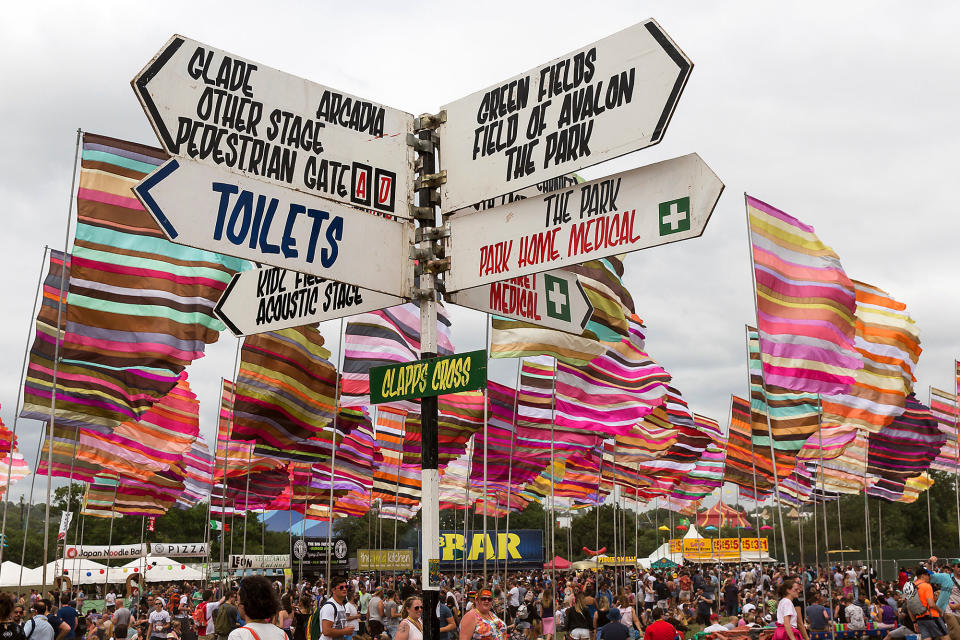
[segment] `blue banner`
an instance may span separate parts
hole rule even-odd
[[[440,534],[440,562],[463,562],[465,552],[468,565],[494,560],[533,564],[543,564],[543,532],[539,530],[515,530],[508,533],[488,531],[486,537],[482,531],[468,531],[465,539],[463,531],[443,530]]]

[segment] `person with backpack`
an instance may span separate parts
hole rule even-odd
[[[27,640],[54,640],[56,633],[46,617],[46,606],[43,602],[39,601],[31,606],[33,616],[23,624],[23,629],[24,635]],[[62,630],[60,635],[65,634],[66,630]]]
[[[317,613],[319,618],[321,635],[319,640],[335,640],[349,636],[353,633],[353,628],[346,624],[346,612],[345,603],[347,595],[347,580],[343,577],[335,577],[332,581],[333,585],[331,597],[322,602]]]
[[[917,567],[913,584],[914,589],[908,589],[905,583],[904,588],[904,594],[907,599],[907,607],[911,615],[915,620],[918,633],[922,639],[931,638],[938,640],[947,640],[948,632],[942,617],[942,613],[937,606],[930,580],[930,572],[922,565]]]
[[[237,591],[232,589],[226,595],[226,599],[216,609],[214,623],[214,632],[216,635],[216,640],[226,640],[229,635],[239,626],[237,622],[239,612],[236,605],[237,599]]]

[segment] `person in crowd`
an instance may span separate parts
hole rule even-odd
[[[231,631],[228,636],[228,640],[286,640],[286,634],[271,622],[280,609],[280,599],[269,580],[264,576],[248,576],[241,581],[239,589],[235,595],[238,605],[238,611],[244,620],[245,624]]]
[[[78,611],[71,605],[70,594],[63,593],[60,600],[61,604],[60,608],[56,612],[57,616],[70,626],[70,631],[64,636],[63,640],[74,640],[78,621]]]
[[[389,638],[395,638],[396,632],[400,618],[400,609],[401,603],[399,599],[399,595],[393,588],[386,592],[387,597],[383,604],[383,620],[385,631]]]
[[[396,640],[423,640],[423,625],[422,621],[423,609],[422,599],[412,596],[405,600],[403,607],[403,619],[398,623]]]
[[[609,622],[609,615],[610,607],[608,599],[604,596],[600,596],[597,602],[597,606],[593,616],[593,628],[598,631]]]
[[[179,640],[198,640],[196,628],[192,616],[188,614],[188,605],[183,604],[178,605],[177,612],[172,618],[172,625],[176,625],[176,632]]]
[[[321,627],[320,640],[337,640],[352,635],[353,629],[347,625],[345,604],[347,599],[347,581],[345,577],[334,577],[332,581],[331,597],[325,600],[320,604],[319,615]]]
[[[920,601],[924,608],[923,613],[915,616],[916,629],[921,639],[932,638],[939,640],[946,640],[948,633],[946,626],[942,618],[942,612],[938,609],[931,582],[931,572],[921,565],[917,567],[914,573],[915,578],[914,582]]]
[[[493,603],[493,593],[488,589],[483,589],[477,594],[476,606],[465,614],[461,622],[459,640],[506,640],[510,628],[492,611]]]
[[[239,626],[238,621],[238,617],[239,611],[237,605],[237,600],[238,594],[236,589],[230,589],[221,600],[219,606],[215,608],[214,630],[218,640],[227,640],[227,637]]]
[[[155,609],[149,613],[148,620],[150,631],[150,639],[165,639],[169,631],[171,619],[170,614],[163,608],[163,600],[157,597],[154,602]]]
[[[568,631],[568,637],[574,640],[590,640],[594,628],[592,618],[589,614],[585,604],[582,592],[577,592],[574,597],[574,604],[565,610],[565,618]]]
[[[281,596],[281,607],[277,614],[277,626],[281,628],[287,636],[289,640],[293,640],[293,634],[292,627],[294,619],[294,615],[293,600],[291,594],[286,593]]]
[[[621,624],[621,614],[618,608],[609,608],[606,613],[607,623],[597,628],[597,632],[596,636],[597,640],[629,640],[630,635],[629,631],[625,625]]]
[[[544,589],[537,604],[542,628],[542,634],[552,639],[555,629],[555,617],[554,602],[551,590]]]
[[[783,581],[778,590],[778,594],[780,598],[776,612],[777,617],[776,622],[778,630],[784,630],[787,638],[790,640],[800,640],[798,628],[798,616],[793,600],[799,596],[800,592],[800,584],[791,578]],[[776,640],[778,634],[774,633],[774,639]]]
[[[314,599],[309,595],[302,595],[299,600],[296,611],[294,612],[293,635],[293,640],[307,640],[306,636],[306,632],[309,619],[313,611],[313,607]]]
[[[626,596],[620,596],[617,603],[621,615],[620,620],[621,624],[626,626],[630,634],[631,638],[639,638],[642,626],[634,606],[630,604]]]
[[[385,627],[384,622],[384,611],[383,586],[377,586],[368,604],[368,630],[371,637],[375,640],[379,638],[384,631]]]
[[[663,619],[663,610],[659,607],[650,612],[653,622],[647,626],[644,632],[644,640],[674,640],[677,635],[677,629],[669,622]]]
[[[33,640],[55,640],[55,636],[58,635],[57,631],[50,624],[46,615],[47,610],[46,605],[43,601],[35,601],[31,606],[32,617],[24,623],[23,628],[24,637]],[[58,631],[60,635],[64,635],[69,628],[66,624],[61,622],[65,629]]]
[[[346,617],[346,627],[353,631],[344,638],[350,640],[356,635],[358,635],[360,624],[359,601],[359,594],[355,593],[346,598],[344,605]]]
[[[0,640],[25,640],[25,635],[20,625],[13,621],[14,599],[9,593],[0,593]]]
[[[809,630],[815,632],[827,631],[827,626],[831,618],[829,610],[820,602],[820,594],[813,592],[809,594],[807,599],[808,603],[805,612],[806,619],[809,625]]]
[[[438,620],[439,630],[439,640],[455,640],[454,636],[457,631],[457,624],[454,615],[453,609],[449,606],[449,601],[454,600],[453,597],[442,592],[436,610],[436,616]]]

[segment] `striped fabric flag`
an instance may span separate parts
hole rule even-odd
[[[817,394],[803,391],[794,391],[768,383],[764,386],[761,358],[761,342],[757,330],[751,327],[746,327],[750,381],[752,438],[756,447],[769,447],[772,438],[774,449],[794,452],[801,449],[810,436],[816,432],[819,421],[819,406]]]
[[[468,439],[483,427],[483,393],[479,390],[438,396],[438,464],[441,471],[449,462],[463,453]],[[409,413],[407,417],[403,448],[404,464],[419,466],[421,462],[421,417],[419,413]]]
[[[771,494],[774,487],[774,475],[769,446],[766,447],[755,445],[751,436],[752,424],[750,404],[746,400],[732,395],[731,418],[728,431],[727,452],[725,467],[725,482],[730,482],[739,486],[746,492],[752,494],[755,479],[758,497]],[[795,460],[793,456],[785,452],[775,450],[777,470],[777,477],[782,480],[794,472]]]
[[[183,466],[185,475],[184,482],[184,493],[178,498],[176,506],[182,508],[189,508],[201,502],[209,500],[211,493],[213,478],[213,460],[206,441],[202,435],[198,435],[197,439],[193,442],[190,449],[183,457]]]
[[[562,269],[576,274],[594,308],[594,312],[583,334],[579,336],[518,321],[495,316],[492,321],[491,343],[490,352],[492,358],[521,358],[540,355],[550,355],[571,364],[584,365],[594,358],[605,353],[604,342],[618,343],[621,339],[629,337],[628,320],[634,315],[634,304],[632,298],[622,282],[623,264],[619,258],[612,257],[606,259],[588,262]]]
[[[857,300],[856,321],[856,349],[861,355],[864,367],[855,373],[855,382],[847,393],[836,395],[823,395],[822,400],[822,420],[825,425],[847,425],[853,427],[862,427],[874,433],[888,424],[903,411],[906,395],[913,390],[917,362],[921,352],[920,341],[915,323],[906,311],[906,306],[892,298],[883,290],[854,280]]]
[[[378,405],[377,409],[375,434],[377,447],[383,460],[374,468],[373,481],[373,499],[383,501],[384,505],[403,504],[412,505],[417,501],[410,497],[419,490],[419,474],[415,482],[409,469],[404,469],[403,458],[403,445],[405,437],[405,424],[407,412],[403,410],[384,405]]]
[[[253,442],[233,438],[234,421],[232,408],[235,397],[234,385],[232,381],[221,379],[221,399],[213,475],[215,481],[222,482],[224,477],[229,478],[244,476],[248,473],[255,473],[274,470],[284,466],[283,462],[275,458],[257,453]]]
[[[700,500],[711,494],[714,490],[722,486],[724,476],[725,450],[721,442],[712,442],[707,447],[698,460],[693,470],[671,489],[670,499],[674,504],[683,505],[697,504]]]
[[[558,428],[582,431],[596,431],[606,435],[626,435],[638,423],[664,402],[671,376],[642,349],[642,325],[638,322],[630,322],[630,337],[610,345],[604,354],[581,366],[571,365],[557,360],[556,395],[556,424]]]
[[[755,275],[757,310],[765,384],[792,390],[826,394],[845,394],[855,381],[854,375],[863,365],[854,345],[856,298],[853,284],[846,275],[836,254],[819,240],[812,227],[757,199],[747,196],[746,201]]]
[[[325,435],[335,411],[337,377],[336,368],[329,360],[331,353],[324,346],[324,337],[313,325],[293,328],[247,336],[244,340],[236,386],[233,438],[269,445],[280,454],[284,451],[296,451],[298,444],[307,439]]]
[[[847,447],[858,437],[856,428],[841,424],[842,425],[821,426],[820,430],[810,436],[804,446],[797,453],[798,460],[810,461],[822,459],[834,459],[843,454]]]
[[[105,429],[127,420],[138,420],[148,408],[172,389],[186,366],[203,355],[205,345],[216,341],[223,327],[212,311],[233,273],[249,266],[246,261],[171,243],[131,192],[131,187],[167,158],[160,149],[84,133],[77,203],[78,220],[71,263],[57,396],[59,424]],[[39,361],[24,390],[28,400],[25,417],[38,417],[30,407],[50,402],[50,376]]]
[[[106,472],[135,477],[167,470],[180,462],[199,433],[199,403],[188,382],[186,371],[180,374],[176,387],[143,413],[139,421],[125,421],[108,433],[82,427],[76,428],[72,438],[77,441],[76,454],[77,459],[99,466]]]
[[[944,435],[945,441],[939,453],[932,463],[931,468],[935,470],[950,472],[957,472],[960,468],[960,452],[958,452],[958,407],[956,395],[936,388],[930,387],[930,412],[936,420],[940,431]]]
[[[372,367],[412,361],[420,358],[420,320],[419,309],[416,304],[408,303],[403,305],[351,317],[345,329],[341,406],[356,407],[369,405],[369,371]],[[455,351],[450,336],[450,320],[443,305],[438,305],[437,337],[438,355],[450,355]],[[391,405],[411,411],[418,411],[416,402],[403,401]]]
[[[946,436],[940,429],[937,421],[926,406],[921,403],[912,394],[907,397],[904,413],[878,432],[869,435],[868,470],[881,477],[904,479],[917,476],[926,471],[937,456],[946,440]]]

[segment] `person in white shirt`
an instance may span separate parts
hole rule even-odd
[[[799,596],[801,589],[800,583],[792,579],[787,579],[780,585],[779,592],[780,599],[777,609],[777,627],[785,629],[789,640],[800,640],[800,635],[798,628],[798,619],[796,607],[792,601]]]
[[[335,640],[348,637],[353,633],[353,628],[346,625],[346,610],[344,606],[347,592],[347,581],[343,578],[334,578],[331,598],[325,601],[320,608],[321,632],[320,640]]]
[[[269,579],[264,576],[248,576],[242,580],[237,594],[239,611],[246,624],[231,631],[227,640],[287,640],[286,632],[270,622],[280,609],[280,600]]]
[[[155,602],[155,609],[151,611],[148,617],[149,628],[150,630],[149,634],[151,638],[161,638],[166,639],[170,626],[170,616],[168,612],[164,610],[162,600],[158,597]]]
[[[44,602],[38,601],[31,606],[34,616],[23,624],[23,634],[31,640],[54,640],[55,632],[48,620],[46,616],[46,606]],[[62,625],[66,625],[69,630],[69,626],[62,622]]]
[[[105,596],[105,605],[108,606],[115,605],[116,601],[116,595],[112,588]]]

